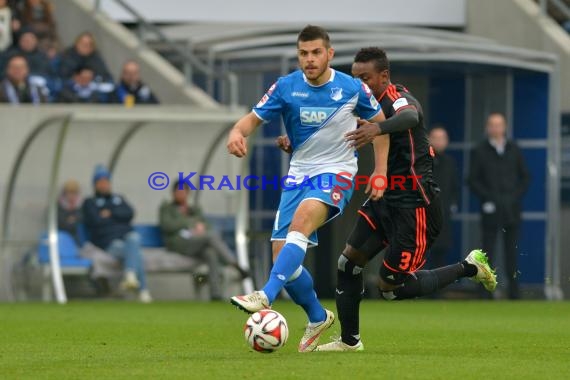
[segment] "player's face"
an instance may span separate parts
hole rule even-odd
[[[329,63],[332,59],[335,51],[331,48],[327,48],[323,40],[318,38],[317,40],[307,41],[300,41],[298,44],[298,48],[297,52],[299,65],[305,75],[309,81],[318,82],[321,77],[326,73],[329,67]]]
[[[378,72],[375,67],[374,62],[370,61],[371,62],[357,62],[353,63],[352,68],[352,75],[368,85],[375,97],[379,98],[389,84],[388,70]]]

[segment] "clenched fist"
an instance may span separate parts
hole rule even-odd
[[[238,131],[234,129],[230,133],[228,138],[227,147],[229,153],[236,156],[240,158],[244,157],[247,153],[247,139]]]

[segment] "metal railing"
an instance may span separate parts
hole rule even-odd
[[[548,6],[551,5],[566,18],[565,22],[566,21],[570,20],[570,8],[566,3],[561,0],[538,0],[542,13],[546,15],[548,14]]]
[[[227,83],[229,91],[228,104],[231,107],[238,107],[238,79],[236,74],[229,71],[217,72],[214,68],[207,65],[194,55],[189,49],[185,50],[163,33],[161,29],[149,21],[133,7],[123,0],[108,0],[114,2],[122,8],[134,18],[138,26],[144,30],[150,32],[156,36],[160,42],[164,43],[167,47],[178,54],[184,60],[184,66],[183,70],[188,82],[192,83],[193,72],[196,71],[206,76],[209,81],[216,79],[222,79]],[[101,11],[101,6],[102,0],[95,0],[94,10],[97,12]],[[209,87],[206,92],[213,98],[214,96],[214,91],[213,87]],[[145,43],[140,34],[138,37],[141,43]]]

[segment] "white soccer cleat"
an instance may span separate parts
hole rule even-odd
[[[138,290],[140,287],[140,283],[137,278],[135,273],[132,271],[126,271],[125,274],[123,281],[120,284],[120,288],[124,290]]]
[[[231,297],[231,303],[236,306],[240,309],[248,313],[252,314],[261,310],[271,308],[270,304],[265,292],[261,291],[255,291],[252,293],[247,295]]]
[[[153,299],[148,289],[144,289],[139,292],[139,296],[138,297],[140,302],[143,303],[147,304],[153,302]]]
[[[351,346],[343,342],[340,337],[332,341],[332,342],[317,346],[315,350],[316,351],[340,352],[351,351],[363,351],[364,349],[363,343],[359,340],[357,344],[353,346]]]
[[[310,352],[315,350],[317,346],[320,335],[326,330],[334,323],[335,317],[333,312],[325,309],[326,315],[326,319],[321,323],[315,326],[309,324],[306,328],[305,332],[300,342],[298,349],[299,352]]]
[[[465,259],[468,263],[477,266],[477,274],[470,279],[481,284],[485,287],[485,289],[491,292],[495,290],[497,285],[497,281],[495,272],[490,266],[486,255],[481,249],[477,249],[471,251]]]

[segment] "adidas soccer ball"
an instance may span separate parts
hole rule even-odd
[[[264,353],[270,353],[275,351],[284,346],[288,337],[288,327],[285,318],[279,313],[273,310],[262,310],[251,315],[244,326],[244,333],[246,341],[253,350]]]

